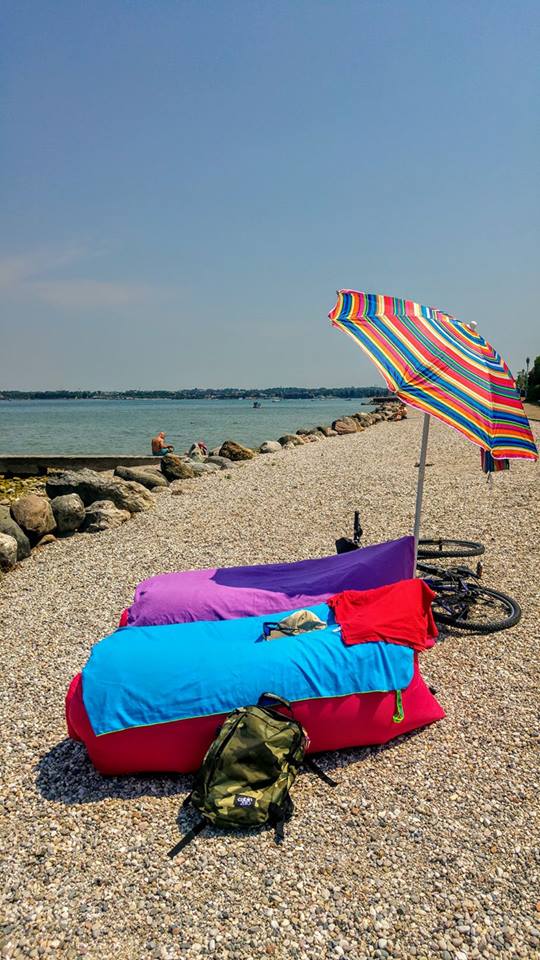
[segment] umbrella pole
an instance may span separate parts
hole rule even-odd
[[[417,487],[414,529],[414,571],[416,571],[417,558],[421,516],[424,482],[430,420],[430,415],[425,412],[424,417],[420,456],[419,461],[419,469]]]

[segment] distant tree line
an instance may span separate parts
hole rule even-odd
[[[540,356],[536,356],[533,366],[528,376],[526,398],[531,402],[540,402]]]
[[[540,403],[540,355],[534,359],[532,369],[529,370],[530,358],[526,359],[526,368],[520,370],[516,378],[516,383],[521,396],[530,402]]]
[[[165,399],[182,400],[255,398],[260,399],[310,399],[330,397],[347,398],[358,398],[384,395],[389,392],[383,388],[375,386],[355,387],[319,387],[313,388],[291,387],[252,388],[248,389],[232,388],[215,389],[209,388],[196,388],[171,391],[167,390],[137,390],[115,391],[85,390],[56,390],[36,391],[4,390],[0,392],[0,399],[15,400],[94,399],[108,400],[113,399]]]

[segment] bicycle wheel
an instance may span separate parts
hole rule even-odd
[[[483,543],[440,538],[442,539],[419,539],[417,559],[428,559],[479,556],[485,553],[485,547]]]
[[[436,622],[475,633],[487,634],[510,628],[520,621],[522,611],[516,600],[501,592],[490,588],[473,586],[468,594],[458,593],[451,595],[440,594],[434,599],[432,607]]]

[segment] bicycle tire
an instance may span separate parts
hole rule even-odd
[[[419,540],[417,555],[418,559],[430,559],[453,558],[479,556],[485,553],[485,546],[479,542],[455,540],[451,539],[440,538],[438,539],[423,539]]]
[[[518,603],[511,597],[500,591],[485,587],[478,587],[474,589],[476,595],[488,599],[491,603],[496,602],[507,612],[506,616],[499,620],[486,621],[463,617],[439,612],[436,608],[436,601],[435,599],[433,612],[436,622],[469,632],[484,634],[494,633],[514,626],[519,622],[522,612]],[[474,602],[471,606],[474,616]]]

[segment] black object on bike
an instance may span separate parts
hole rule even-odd
[[[336,540],[335,543],[337,555],[361,548],[361,539],[363,532],[360,521],[360,516],[359,511],[355,511],[354,516],[353,539],[343,537]]]

